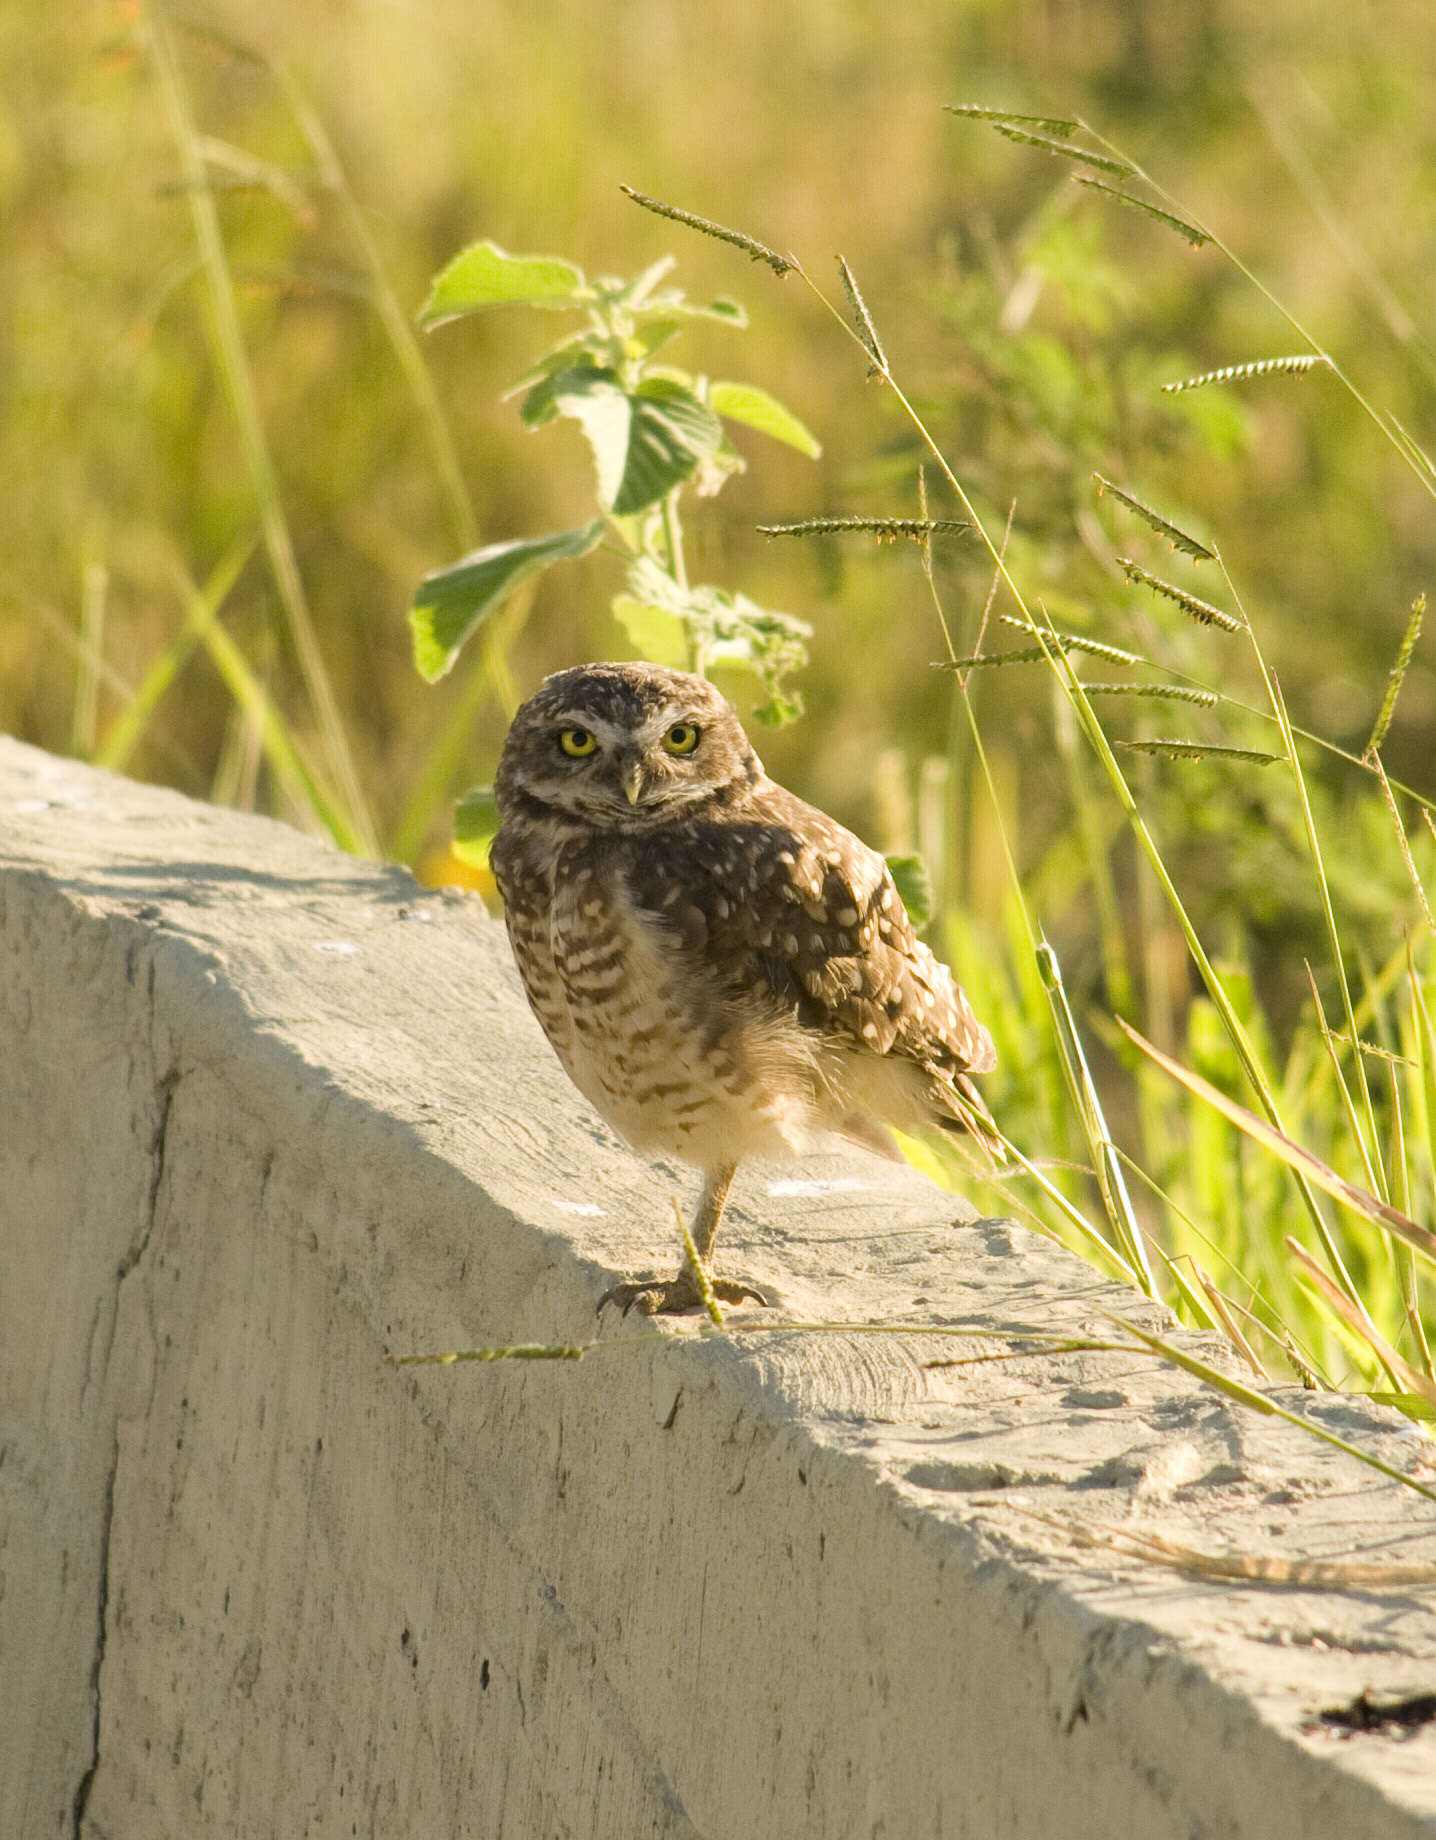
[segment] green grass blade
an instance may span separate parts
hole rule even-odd
[[[1420,1294],[1414,1256],[1409,1246],[1392,1240],[1391,1249],[1406,1327],[1423,1372],[1428,1379],[1436,1381],[1436,1371],[1420,1306]],[[1411,1165],[1407,1145],[1401,1090],[1401,1071],[1394,1066],[1390,1070],[1393,1129],[1391,1149],[1393,1202],[1404,1212],[1412,1215]]]
[[[1378,1158],[1373,1162],[1373,1152],[1380,1139],[1364,1059],[1356,1045],[1360,1039],[1322,851],[1304,775],[1279,684],[1273,676],[1267,681],[1300,804],[1308,847],[1315,870],[1333,966],[1338,979],[1349,1038],[1353,1045],[1353,1058],[1369,1139],[1356,1130],[1356,1140],[1371,1186],[1385,1199],[1385,1176]],[[1252,644],[1260,659],[1260,651],[1253,633]]]
[[[1229,1119],[1242,1132],[1272,1152],[1314,1185],[1365,1219],[1407,1242],[1431,1261],[1436,1262],[1436,1236],[1386,1202],[1346,1181],[1316,1156],[1275,1127],[1224,1094],[1204,1078],[1179,1064],[1119,1018],[1119,1025],[1137,1047],[1186,1088]],[[1347,1290],[1353,1301],[1359,1301],[1352,1290]]]
[[[1436,1492],[1403,1471],[1331,1432],[1312,1420],[1281,1405],[1269,1396],[1250,1387],[1191,1355],[1174,1344],[1119,1317],[1104,1312],[1109,1320],[1151,1352],[1181,1368],[1233,1401],[1263,1415],[1277,1417],[1355,1458],[1366,1466],[1436,1503]]]
[[[211,336],[221,380],[238,429],[247,471],[260,515],[265,545],[305,686],[315,713],[325,755],[345,808],[340,829],[359,853],[377,854],[376,835],[310,613],[245,350],[234,287],[218,215],[188,97],[164,8],[152,3],[146,14],[152,59],[188,193],[188,202],[206,279]]]
[[[1360,1153],[1368,1184],[1373,1191],[1378,1190],[1378,1182],[1365,1143],[1348,1083],[1342,1069],[1339,1048],[1342,1038],[1335,1035],[1327,1023],[1312,965],[1308,961],[1305,966],[1317,1024],[1348,1127]],[[1384,1183],[1379,1191],[1385,1193]],[[1359,1052],[1354,1058],[1361,1059]]]
[[[150,725],[156,709],[219,612],[253,552],[257,539],[251,532],[235,541],[200,590],[191,592],[189,606],[176,636],[152,663],[107,734],[94,758],[97,765],[121,772]]]
[[[77,758],[90,759],[94,752],[97,725],[99,690],[104,658],[104,633],[108,594],[108,574],[103,555],[103,537],[97,522],[87,531],[82,550],[80,642],[71,725],[71,751]]]
[[[1274,1124],[1280,1125],[1274,1094],[1254,1047],[1210,961],[1093,708],[1060,645],[1051,644],[1049,662],[1098,758],[1141,850],[1174,915],[1204,985],[1220,1015],[1247,1076]],[[1005,558],[925,421],[895,379],[888,378],[894,397],[942,473],[992,559],[996,573],[1020,611],[1022,624],[1036,633],[1045,651],[1049,648],[1050,621],[1045,632],[1033,625],[1031,612]],[[1109,489],[1178,546],[1199,558],[1215,559],[1215,553],[1097,474],[1098,486]],[[1298,1188],[1333,1267],[1349,1286],[1350,1280],[1306,1177],[1297,1171]],[[837,324],[863,350],[861,342],[836,308],[800,269],[803,279]]]
[[[1103,1203],[1125,1263],[1138,1275],[1141,1290],[1153,1298],[1158,1294],[1138,1222],[1062,978],[1059,962],[1051,946],[1043,939],[1036,947],[1036,962],[1048,1000],[1068,1086],[1087,1140]]]
[[[282,715],[232,639],[216,621],[200,622],[200,639],[234,699],[257,728],[264,756],[287,795],[298,808],[309,811],[339,848],[357,854],[359,841],[350,827],[346,809],[328,792],[292,737]]]
[[[1436,1406],[1436,1387],[1423,1375],[1416,1372],[1380,1334],[1364,1306],[1354,1304],[1344,1295],[1300,1243],[1288,1236],[1285,1242],[1287,1251],[1300,1267],[1305,1281],[1338,1320],[1369,1350],[1394,1386],[1416,1393]]]
[[[413,326],[392,287],[377,242],[322,121],[287,65],[275,70],[294,117],[314,157],[324,184],[340,204],[348,231],[368,271],[379,320],[410,391],[440,484],[457,548],[465,553],[479,547],[479,523],[434,381]],[[407,862],[434,816],[434,806],[421,807],[420,799],[440,797],[452,779],[451,773],[437,794],[433,791],[452,749],[447,724],[417,778],[394,836],[387,840],[389,853]],[[479,634],[481,676],[470,681],[475,690],[484,685],[491,690],[507,725],[520,701],[508,661],[507,646],[520,622],[486,623]],[[466,689],[463,704],[475,719],[484,697]]]
[[[1369,753],[1369,759],[1378,781],[1413,892],[1424,916],[1428,928],[1436,932],[1436,919],[1418,873],[1411,847],[1392,786],[1379,753],[1372,749]]]
[[[1420,1082],[1418,1090],[1426,1122],[1426,1146],[1429,1172],[1436,1173],[1436,1022],[1433,1018],[1424,987],[1415,965],[1414,952],[1408,940],[1406,951],[1410,974],[1411,1007],[1420,1067]]]

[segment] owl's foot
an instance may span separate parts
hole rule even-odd
[[[704,1307],[703,1298],[691,1271],[686,1269],[670,1280],[648,1279],[626,1282],[613,1286],[600,1298],[597,1308],[598,1314],[610,1303],[620,1308],[623,1315],[636,1308],[640,1314],[648,1316],[664,1313],[679,1313]],[[768,1299],[757,1289],[734,1280],[710,1276],[709,1282],[713,1295],[719,1302],[734,1305],[752,1300],[764,1307],[771,1307]]]

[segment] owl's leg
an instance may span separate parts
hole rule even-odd
[[[737,1165],[733,1163],[705,1173],[704,1185],[689,1230],[699,1260],[706,1272],[711,1267],[712,1251]]]
[[[714,1296],[720,1301],[735,1305],[751,1299],[766,1307],[768,1301],[755,1287],[711,1275],[712,1250],[737,1164],[726,1165],[706,1172],[703,1189],[689,1229],[695,1252]],[[636,1307],[642,1314],[675,1313],[703,1307],[703,1297],[693,1271],[687,1266],[672,1280],[647,1279],[614,1285],[598,1302],[599,1312],[610,1302],[620,1307],[624,1314]]]

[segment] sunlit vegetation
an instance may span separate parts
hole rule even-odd
[[[26,739],[300,823],[341,845],[484,886],[485,786],[512,707],[545,671],[589,657],[648,655],[711,670],[750,718],[773,771],[879,844],[997,1037],[1001,1066],[986,1090],[1012,1149],[1006,1166],[932,1165],[993,1211],[1015,1211],[1227,1339],[1256,1374],[1372,1390],[1429,1419],[1436,1169],[1436,672],[1422,615],[1436,560],[1429,237],[1436,145],[1421,93],[1436,27],[1425,6],[1391,7],[1385,37],[1295,3],[1241,25],[1192,0],[1142,28],[1118,5],[915,7],[882,23],[829,7],[624,8],[606,27],[563,5],[529,21],[439,5],[416,22],[358,8],[178,12],[136,4],[5,12],[0,51],[25,77],[0,104],[6,342],[0,724]]]

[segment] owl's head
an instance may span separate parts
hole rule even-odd
[[[730,704],[706,681],[683,672],[643,663],[598,663],[551,675],[514,716],[503,750],[494,787],[501,816],[512,816],[525,801],[597,828],[632,832],[681,818],[731,788],[753,784],[763,770]]]

